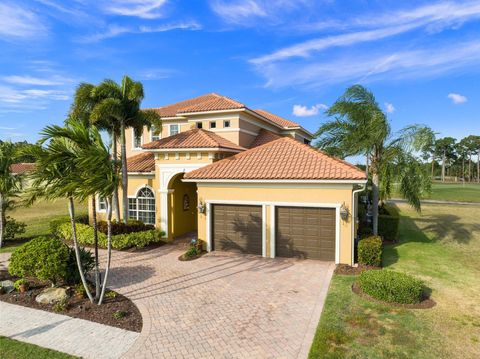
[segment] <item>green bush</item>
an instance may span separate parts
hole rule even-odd
[[[378,233],[383,239],[392,241],[396,240],[399,222],[399,216],[394,216],[380,215],[378,219]]]
[[[14,282],[14,287],[18,292],[20,288],[23,284],[24,285],[28,287],[29,282],[26,279],[22,278],[23,279],[20,279]]]
[[[141,232],[135,232],[127,234],[121,234],[112,236],[112,248],[117,249],[125,249],[133,247],[142,248],[152,243],[160,242],[164,232],[154,229]],[[79,244],[92,246],[94,244],[93,235],[93,227],[79,223],[76,227],[77,229],[77,240]],[[63,223],[57,230],[59,237],[68,241],[73,241],[71,225],[70,223]],[[98,242],[100,248],[107,248],[107,237],[103,232],[98,232]]]
[[[141,221],[135,220],[128,220],[126,224],[122,222],[116,222],[114,219],[111,226],[112,231],[112,235],[127,234],[135,232],[140,232],[149,230],[153,230],[155,227],[152,225],[145,224]],[[108,230],[106,221],[98,221],[98,230],[106,235]]]
[[[422,299],[423,295],[424,285],[422,281],[403,273],[386,270],[369,270],[361,273],[358,280],[359,285],[362,291],[375,298],[383,301],[407,304],[419,303]]]
[[[10,260],[9,271],[11,275],[21,277],[34,277],[42,280],[46,280],[50,281],[54,284],[65,278],[67,271],[67,265],[69,257],[69,248],[63,242],[58,239],[49,237],[38,237],[19,247],[13,252]]]
[[[66,223],[72,223],[69,221],[71,221],[69,216],[61,216],[50,221],[49,223],[50,233],[56,236],[59,236],[58,229],[60,226]],[[88,225],[89,223],[89,219],[88,214],[84,214],[86,215],[79,215],[75,216],[76,223],[79,224],[83,224]]]
[[[69,257],[67,265],[66,275],[64,279],[66,283],[71,284],[71,285],[81,283],[81,279],[76,259],[75,251],[73,248],[69,248]],[[80,253],[80,260],[82,265],[83,273],[85,277],[93,270],[95,262],[94,258],[91,252],[85,249],[80,247],[79,249]]]
[[[378,236],[370,236],[359,241],[358,246],[358,260],[359,264],[374,266],[380,267],[382,263],[382,239]]]
[[[26,229],[26,223],[18,221],[11,217],[7,216],[5,226],[4,239],[9,240],[10,240],[14,239],[16,235],[19,235],[25,233]]]

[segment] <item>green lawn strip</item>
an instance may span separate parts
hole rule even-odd
[[[61,199],[53,202],[39,201],[30,207],[19,207],[9,213],[9,215],[19,221],[27,223],[26,232],[20,237],[25,238],[30,238],[42,235],[48,235],[50,231],[49,228],[49,222],[57,217],[68,216],[67,199]],[[76,203],[76,214],[79,215],[87,213],[88,208],[86,203]]]
[[[36,345],[31,344],[22,342],[4,337],[0,336],[0,358],[5,359],[29,359],[33,358],[38,359],[66,359],[77,358],[77,357],[56,351],[40,347]]]
[[[12,252],[18,247],[24,244],[26,242],[21,240],[15,241],[15,240],[13,241],[6,241],[3,246],[4,247],[0,248],[0,253],[8,253]]]
[[[480,184],[474,183],[439,183],[437,182],[432,184],[432,191],[430,195],[423,198],[427,199],[445,201],[474,202],[480,202]],[[401,198],[400,194],[395,189],[392,195],[395,198]]]

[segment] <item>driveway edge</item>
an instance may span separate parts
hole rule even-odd
[[[333,274],[335,268],[335,264],[329,264],[329,268],[322,284],[322,287],[318,299],[317,303],[312,313],[312,316],[308,325],[303,342],[298,355],[297,358],[300,359],[308,358],[308,355],[313,341],[320,318],[322,313],[325,301]]]

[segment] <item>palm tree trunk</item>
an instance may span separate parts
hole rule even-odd
[[[1,249],[3,245],[4,231],[4,226],[7,224],[5,223],[4,222],[4,201],[2,193],[0,193],[0,247]]]
[[[368,180],[369,168],[369,155],[367,151],[366,158],[366,168],[365,173]]]
[[[465,167],[464,163],[465,161],[463,155],[462,157],[462,178],[464,183],[465,181]]]
[[[107,284],[111,260],[111,249],[112,233],[111,229],[112,207],[112,197],[106,198],[107,204],[107,261],[105,273],[103,282],[99,302],[98,300],[98,305],[102,304]]]
[[[122,120],[121,125],[121,151],[122,173],[122,210],[123,222],[126,223],[128,216],[128,173],[127,166],[126,149],[125,128],[125,124]]]
[[[477,182],[480,183],[480,148],[477,153]]]
[[[95,280],[95,299],[98,300],[100,295],[100,273],[99,266],[98,243],[98,227],[97,223],[96,204],[96,200],[95,196],[92,196],[93,219],[92,220],[93,224],[94,238],[94,246],[95,268],[94,272]]]
[[[431,177],[433,181],[434,175],[434,166],[435,160],[436,159],[432,158],[431,169]]]
[[[118,188],[115,188],[113,195],[114,216],[117,223],[120,222],[120,205],[118,192]],[[117,140],[117,136],[115,132],[115,130],[113,130],[112,137],[112,145],[113,159],[115,163],[116,164],[118,159]],[[115,164],[115,173],[116,171],[116,166]]]
[[[441,174],[442,182],[445,182],[445,166],[446,154],[444,149],[442,157],[442,172]]]
[[[82,283],[89,299],[93,304],[94,300],[87,284],[84,274],[81,261],[77,238],[76,230],[75,215],[73,197],[68,197],[68,204],[72,229],[72,237],[74,245],[75,254],[78,268]]]
[[[372,171],[372,208],[373,230],[373,235],[378,235],[378,216],[379,194],[379,176],[376,170],[377,169],[373,170]]]
[[[471,182],[472,178],[471,173],[471,153],[469,153],[469,158],[468,173],[469,182]]]

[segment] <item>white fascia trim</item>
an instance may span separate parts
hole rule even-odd
[[[236,108],[238,109],[234,109],[216,110],[205,111],[195,112],[183,112],[178,115],[179,116],[189,116],[202,115],[216,113],[224,113],[241,112],[245,111],[245,108]]]
[[[152,172],[128,172],[128,175],[139,176],[143,176],[154,177],[155,175],[155,171],[150,171]]]
[[[210,151],[229,152],[233,152],[237,153],[245,151],[243,150],[231,149],[220,147],[213,147],[209,148],[207,147],[205,148],[178,148],[156,149],[144,149],[145,151],[152,152],[189,152],[202,151],[206,152]]]
[[[205,203],[208,204],[227,204],[250,205],[263,205],[278,206],[301,207],[306,207],[327,208],[340,208],[342,204],[340,203],[302,202],[275,201],[253,201],[231,200],[224,200],[220,199],[216,200],[214,199],[212,200],[206,200]]]
[[[187,182],[212,183],[256,183],[260,184],[281,183],[287,183],[310,184],[334,183],[349,184],[364,184],[368,181],[364,180],[246,180],[224,179],[185,179],[182,181]]]
[[[178,115],[178,116],[161,117],[161,120],[173,121],[173,120],[177,121],[180,120],[178,119],[183,120],[188,118],[183,116]]]

